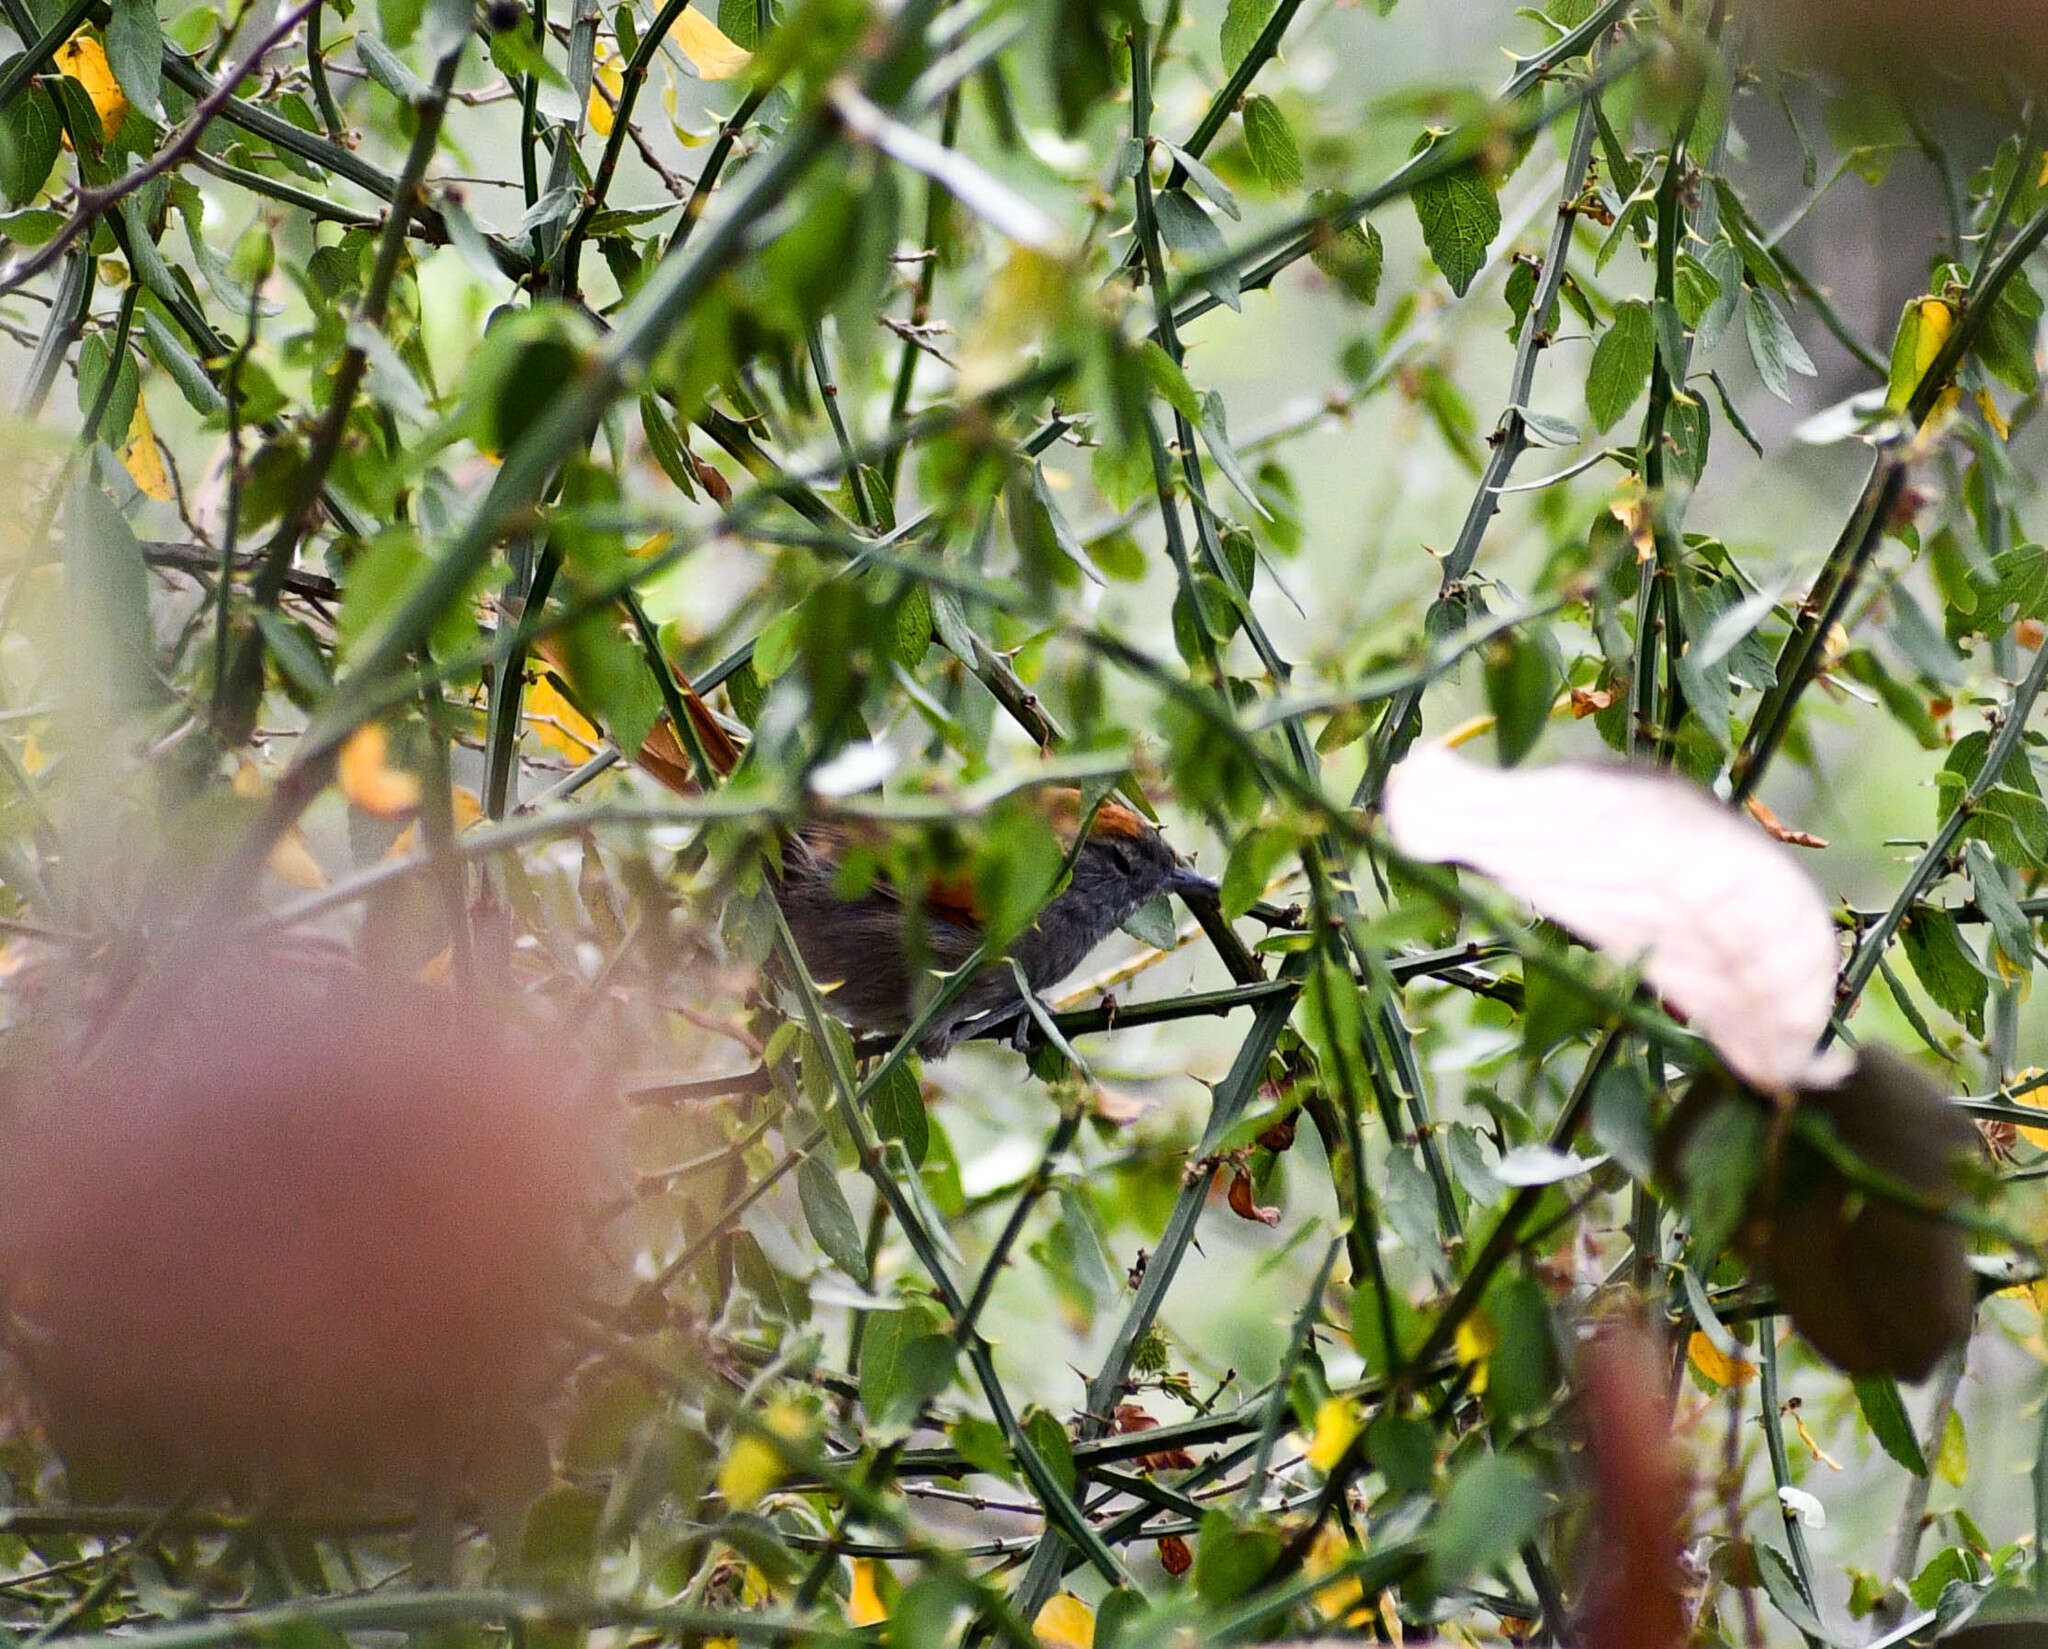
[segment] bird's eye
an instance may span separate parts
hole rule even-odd
[[[1129,875],[1133,868],[1130,852],[1124,842],[1112,841],[1105,844],[1105,849],[1107,856],[1120,874]]]

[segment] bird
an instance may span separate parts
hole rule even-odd
[[[816,818],[783,835],[769,882],[806,969],[822,988],[829,1011],[858,1032],[898,1037],[916,1020],[942,976],[962,967],[983,944],[986,928],[971,881],[963,877],[937,879],[909,899],[885,877],[849,897],[840,891],[841,860],[862,834],[847,820]],[[1012,1022],[1018,1039],[1029,1029],[1016,972],[1036,995],[1071,974],[1095,947],[1142,906],[1164,894],[1202,902],[1216,897],[1218,883],[1196,871],[1141,814],[1119,802],[1103,801],[1088,815],[1078,789],[1048,785],[1035,795],[1072,859],[1069,878],[1000,956],[991,956],[923,1031],[917,1049],[926,1060],[942,1059],[962,1038]],[[662,717],[633,756],[638,766],[678,795],[698,794],[696,764],[667,716]],[[679,694],[706,765],[719,777],[729,775],[744,753],[731,732],[678,673]]]

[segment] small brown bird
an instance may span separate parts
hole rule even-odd
[[[897,1035],[908,1027],[942,975],[961,967],[983,942],[985,924],[971,884],[959,879],[929,887],[912,908],[893,885],[879,880],[855,898],[837,892],[840,862],[854,835],[842,822],[813,821],[786,838],[773,890],[809,972],[831,988],[826,1004],[857,1031]],[[1071,974],[1094,948],[1142,905],[1162,894],[1213,898],[1217,885],[1181,860],[1157,829],[1132,809],[1108,802],[1097,807],[1066,884],[1007,949],[1035,993]],[[1006,1022],[1022,1004],[1009,960],[992,958],[930,1026],[919,1047],[925,1058],[942,1058],[961,1037]],[[640,766],[678,794],[696,794],[695,767],[672,726],[664,719],[651,732],[635,756]],[[684,704],[710,767],[723,776],[737,764],[742,751],[725,726],[685,683]],[[1069,847],[1082,822],[1081,794],[1072,788],[1050,787],[1039,796],[1058,834]]]

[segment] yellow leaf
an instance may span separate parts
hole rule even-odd
[[[2011,1102],[2033,1109],[2048,1107],[2048,1087],[2032,1087],[2010,1095]],[[2031,1066],[2015,1074],[2011,1086],[2017,1088],[2028,1083],[2038,1081],[2044,1074],[2041,1068]],[[2039,1128],[2022,1126],[2020,1131],[2036,1144],[2048,1145],[2048,1118],[2044,1118],[2043,1124]],[[2044,1305],[2048,1305],[2048,1298],[2044,1298]]]
[[[56,50],[52,57],[62,73],[78,81],[86,92],[100,121],[103,133],[110,139],[118,132],[127,111],[128,103],[113,74],[104,49],[99,40],[86,31],[80,31]]]
[[[1953,329],[1954,311],[1945,301],[1933,298],[1924,298],[1918,301],[1919,321],[1915,350],[1915,379],[1923,377],[1936,358]]]
[[[751,61],[751,53],[737,46],[704,15],[693,9],[684,9],[670,31],[670,37],[706,81],[730,80],[744,73]]]
[[[712,131],[698,132],[683,125],[677,115],[677,85],[672,71],[667,71],[663,96],[663,102],[673,133],[681,144],[687,148],[701,147],[711,141]]]
[[[1306,1453],[1307,1462],[1317,1470],[1327,1474],[1335,1468],[1359,1433],[1360,1425],[1353,1404],[1335,1396],[1324,1399],[1317,1409],[1313,1435]]]
[[[544,677],[532,682],[525,696],[525,712],[527,721],[542,743],[575,762],[582,762],[602,747],[603,739],[597,728],[578,712],[549,680]]]
[[[24,735],[20,760],[23,771],[32,776],[38,774],[47,763],[48,757],[40,744],[37,732],[32,729]]]
[[[1841,1464],[1823,1450],[1807,1427],[1803,1418],[1795,1407],[1790,1410],[1790,1416],[1793,1420],[1798,1436],[1814,1457],[1834,1471],[1842,1470]]]
[[[668,549],[673,541],[673,532],[665,529],[650,536],[640,544],[627,552],[632,558],[649,559],[659,555]]]
[[[1061,1592],[1049,1599],[1042,1608],[1034,1624],[1034,1633],[1039,1643],[1050,1649],[1093,1649],[1095,1621],[1092,1609],[1071,1593]]]
[[[311,891],[323,890],[328,884],[324,871],[309,850],[301,833],[295,827],[278,839],[271,849],[267,859],[268,868],[283,881],[292,886]]]
[[[1688,1358],[1695,1370],[1715,1387],[1744,1386],[1756,1377],[1758,1370],[1753,1362],[1728,1356],[1703,1332],[1695,1331],[1688,1340]]]
[[[878,1566],[875,1559],[860,1558],[852,1561],[852,1582],[847,1611],[848,1622],[855,1627],[866,1627],[886,1620],[890,1617],[877,1591],[876,1576]]]
[[[615,57],[608,44],[600,43],[597,49],[598,55],[593,67],[593,84],[588,95],[587,118],[590,127],[598,136],[610,136],[614,126],[616,102],[623,89],[623,68],[620,60]],[[612,94],[609,101],[603,94],[604,90]]]
[[[1934,1464],[1935,1474],[1944,1481],[1960,1489],[1968,1478],[1969,1462],[1966,1434],[1960,1414],[1951,1409],[1944,1427]]]
[[[1986,422],[2003,441],[2010,441],[2010,424],[1986,388],[1980,387],[1975,392],[1976,402]]]
[[[1490,714],[1482,714],[1471,718],[1459,724],[1444,736],[1443,743],[1447,748],[1458,748],[1492,731],[1496,725],[1498,719]]]
[[[1304,1560],[1305,1573],[1312,1580],[1334,1573],[1357,1553],[1338,1527],[1327,1522],[1318,1532]],[[1315,1595],[1316,1606],[1329,1621],[1347,1620],[1365,1604],[1365,1595],[1359,1578],[1355,1574],[1340,1578],[1318,1589]]]
[[[453,828],[458,833],[483,817],[483,806],[475,793],[460,785],[451,785],[451,808]],[[417,853],[421,844],[421,826],[416,820],[407,825],[392,842],[383,855],[385,860],[403,860]]]
[[[738,1438],[721,1465],[717,1481],[719,1491],[731,1508],[738,1510],[750,1509],[786,1476],[782,1452],[768,1439],[750,1430]],[[786,1401],[771,1405],[762,1418],[763,1427],[774,1436],[794,1443],[807,1435],[809,1422],[803,1410]]]
[[[737,1439],[721,1466],[718,1476],[718,1487],[727,1504],[735,1510],[749,1510],[780,1481],[783,1474],[780,1455],[764,1440],[750,1434]]]
[[[388,742],[382,726],[373,722],[352,733],[339,754],[337,777],[344,796],[356,807],[376,817],[394,817],[413,811],[421,799],[421,784],[416,775],[388,766]]]
[[[141,493],[155,501],[170,502],[173,496],[143,398],[138,395],[128,434],[128,442],[122,453],[122,462]]]
[[[1500,1339],[1498,1328],[1483,1309],[1472,1312],[1457,1328],[1454,1338],[1454,1348],[1459,1361],[1474,1370],[1469,1389],[1476,1394],[1484,1392],[1487,1383],[1488,1361],[1499,1345]]]

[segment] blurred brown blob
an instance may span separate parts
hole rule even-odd
[[[0,1149],[0,1271],[10,1343],[78,1494],[241,1490],[309,1499],[374,1489],[402,1491],[449,1472],[516,1426],[561,1358],[563,1313],[581,1292],[595,1131],[591,1080],[553,1039],[522,1019],[402,981],[249,954],[192,972],[159,1023],[111,1027],[78,1061],[55,1061],[26,1097]]]
[[[1821,1354],[1852,1375],[1886,1373],[1912,1382],[1926,1378],[1942,1354],[1969,1337],[1976,1301],[1965,1236],[1954,1224],[1855,1186],[1814,1147],[1794,1135],[1787,1139],[1772,1192],[1760,1200],[1742,1234],[1743,1249],[1775,1288],[1780,1306]],[[1802,1091],[1797,1105],[1826,1117],[1838,1139],[1871,1169],[1944,1207],[1964,1193],[1968,1163],[1980,1154],[1979,1138],[1966,1116],[1912,1063],[1888,1047],[1870,1042],[1859,1049],[1853,1071],[1839,1085]]]
[[[1680,1551],[1691,1486],[1685,1463],[1669,1432],[1665,1397],[1666,1361],[1657,1335],[1632,1313],[1612,1318],[1580,1352],[1577,1383],[1585,1428],[1592,1494],[1591,1531],[1582,1566],[1587,1585],[1580,1606],[1576,1641],[1586,1649],[1678,1649],[1689,1636]]]
[[[1931,7],[1922,0],[1777,0],[1751,10],[1773,33],[1778,50],[1806,62],[1904,86],[1998,93],[2016,77],[2039,84],[2048,81],[2048,0],[1945,0]]]

